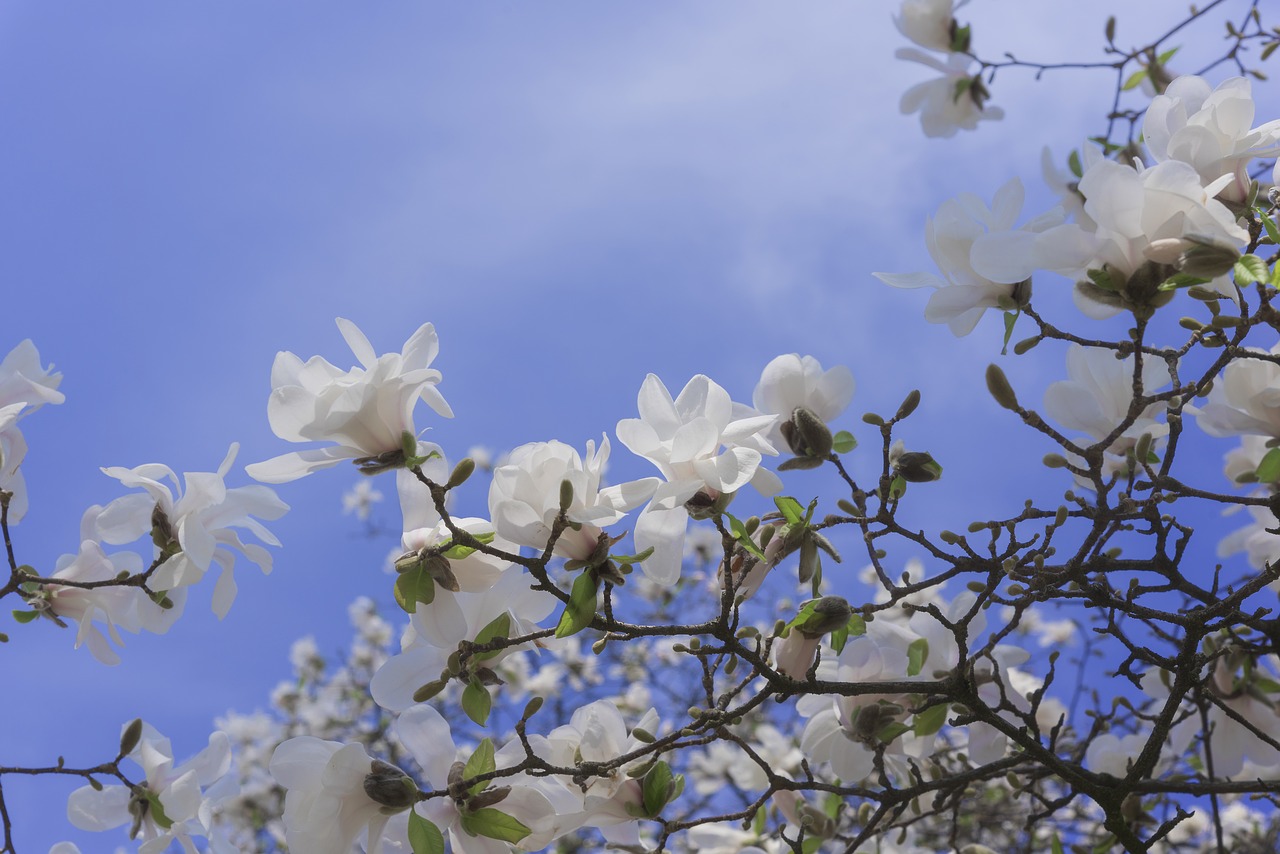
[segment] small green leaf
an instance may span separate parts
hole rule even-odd
[[[864,618],[859,614],[853,614],[845,626],[831,634],[831,644],[834,650],[838,653],[842,652],[850,635],[859,636],[864,635],[866,631],[866,624]]]
[[[1007,355],[1007,349],[1017,320],[1020,314],[1020,311],[1010,311],[1004,313],[1004,328],[1005,328],[1003,341],[1001,355]]]
[[[509,638],[511,626],[510,612],[503,612],[483,628],[474,639],[474,643],[478,645],[486,644],[493,640]],[[490,659],[499,654],[503,650],[494,650],[489,652],[479,653],[474,656],[474,660],[481,661]]]
[[[12,613],[13,618],[20,624],[25,624],[31,622],[39,617],[39,612],[35,611],[26,611],[14,610]]]
[[[657,761],[642,780],[642,801],[646,814],[651,817],[658,815],[667,804],[672,793],[673,777],[670,767],[665,761]]]
[[[633,555],[610,555],[609,557],[614,563],[622,565],[628,565],[642,562],[650,557],[655,550],[652,546],[637,554]]]
[[[894,721],[879,729],[876,734],[877,738],[882,742],[886,744],[890,743],[899,736],[907,732],[911,731],[912,728],[901,722]]]
[[[804,508],[793,498],[786,496],[777,496],[772,499],[788,524],[800,524],[804,518]]]
[[[1147,76],[1149,71],[1145,68],[1143,68],[1138,71],[1133,73],[1122,85],[1122,91],[1128,91],[1138,87]]]
[[[1255,209],[1261,221],[1268,236],[1274,244],[1280,245],[1280,228],[1277,228],[1276,222],[1269,216],[1265,210],[1260,207]]]
[[[494,808],[483,808],[469,812],[464,811],[461,816],[461,824],[464,831],[474,836],[480,836],[514,844],[518,843],[530,834],[530,829],[518,820]]]
[[[1159,291],[1169,291],[1204,284],[1211,280],[1185,273],[1180,272],[1172,275],[1162,282],[1159,287]]]
[[[1157,58],[1157,63],[1161,65],[1167,64],[1176,54],[1179,50],[1181,46],[1177,46],[1159,54]]]
[[[1265,484],[1273,483],[1280,478],[1280,447],[1269,449],[1262,459],[1256,471],[1258,482]]]
[[[464,690],[461,699],[462,708],[469,718],[478,725],[485,726],[491,710],[492,700],[487,689],[476,680],[472,679]]]
[[[469,556],[479,550],[475,547],[458,544],[454,544],[447,550],[442,553],[444,557],[452,561],[459,560]],[[495,538],[495,532],[484,532],[486,533],[474,534],[471,537],[480,544],[487,545],[491,544]]]
[[[413,854],[445,854],[445,846],[443,834],[435,824],[414,811],[409,813],[408,832],[408,837]]]
[[[924,638],[919,638],[909,644],[908,651],[908,676],[913,677],[917,675],[922,671],[924,663],[928,656],[929,646],[928,640]]]
[[[597,604],[597,583],[589,572],[583,572],[575,580],[571,589],[570,600],[567,604],[555,632],[557,638],[568,637],[581,631],[590,625],[595,616]]]
[[[1064,854],[1064,849],[1058,833],[1055,831],[1051,840],[1051,854]]]
[[[491,738],[486,737],[480,743],[469,758],[464,768],[463,777],[467,779],[492,772],[496,770],[494,745]],[[484,789],[490,781],[483,781],[473,785],[471,789],[472,794]]]
[[[847,431],[842,430],[836,433],[833,439],[833,451],[838,454],[842,454],[849,453],[857,447],[857,442],[855,437]]]
[[[1254,255],[1248,254],[1241,257],[1236,263],[1234,269],[1235,282],[1242,285],[1268,281],[1270,271],[1265,261]]]
[[[915,715],[913,722],[913,732],[918,736],[926,736],[935,734],[941,729],[947,718],[948,708],[947,703],[939,703]]]
[[[148,811],[150,817],[159,828],[166,830],[172,827],[173,821],[167,815],[157,794],[148,790],[144,793],[149,806]]]
[[[825,840],[821,837],[810,835],[805,838],[801,844],[801,854],[816,854],[821,847]]]
[[[1078,150],[1073,149],[1068,157],[1068,163],[1069,169],[1073,176],[1078,179],[1083,176],[1083,170],[1080,155]]]
[[[735,517],[726,513],[726,516],[729,521],[731,530],[737,542],[750,553],[758,559],[765,560],[764,554],[756,543],[752,540],[743,523]]]
[[[433,603],[435,592],[435,582],[423,566],[418,566],[397,576],[394,588],[394,596],[396,601],[404,611],[411,614],[415,613],[417,603],[429,604]]]

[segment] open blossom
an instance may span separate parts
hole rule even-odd
[[[954,16],[955,10],[964,5],[968,0],[962,0],[958,4],[953,0],[903,0],[898,14],[893,17],[895,25],[902,34],[919,46],[930,50],[948,52],[952,49]]]
[[[777,451],[766,437],[778,419],[732,401],[728,392],[704,375],[694,376],[675,399],[657,376],[649,374],[637,398],[640,418],[620,420],[615,430],[620,441],[634,453],[655,463],[667,482],[658,487],[650,504],[637,520],[634,538],[638,550],[654,549],[652,556],[641,565],[647,576],[659,584],[672,584],[679,578],[689,513],[685,503],[701,492],[710,503],[751,483],[761,494],[772,495],[782,487],[776,475],[761,466],[762,454],[777,455]]]
[[[776,357],[767,364],[753,393],[753,404],[761,413],[779,415],[780,419],[768,434],[769,442],[775,446],[785,442],[781,430],[781,422],[788,420],[797,408],[806,408],[825,423],[830,423],[846,409],[851,401],[855,387],[854,379],[847,367],[840,365],[824,371],[820,362],[812,356],[802,356],[793,353]]]
[[[366,781],[373,771],[374,762],[359,742],[345,745],[308,736],[290,738],[277,747],[270,761],[271,775],[287,791],[284,816],[287,842],[291,849],[319,854],[349,854],[357,838],[364,832],[375,839],[389,818],[382,811],[383,805],[370,797],[366,790]]]
[[[916,48],[900,48],[894,55],[898,58],[919,63],[942,73],[943,77],[917,84],[906,91],[899,102],[902,114],[920,112],[922,129],[927,137],[953,137],[958,129],[974,130],[980,120],[997,120],[1003,118],[1003,109],[985,104],[987,93],[980,80],[970,74],[972,59],[966,55],[953,53],[944,62]]]
[[[105,543],[128,544],[149,533],[163,561],[149,582],[153,590],[165,591],[196,584],[215,562],[222,568],[213,595],[213,611],[220,617],[225,616],[238,592],[233,574],[236,551],[268,573],[272,566],[272,555],[260,545],[243,542],[235,529],[244,529],[271,546],[281,545],[258,519],[275,520],[289,509],[270,488],[259,485],[227,488],[224,481],[240,447],[234,443],[216,472],[191,472],[183,474],[184,490],[172,468],[159,464],[148,464],[129,469],[121,467],[103,468],[104,473],[119,480],[125,487],[143,489],[144,493],[120,497],[103,508],[96,521],[97,533]]]
[[[8,516],[10,522],[18,522],[26,513],[28,503],[24,480],[19,468],[28,449],[25,440],[17,425],[19,420],[47,403],[58,404],[63,402],[65,396],[57,390],[63,375],[53,372],[53,365],[46,368],[41,366],[38,352],[31,340],[27,339],[20,343],[0,361],[0,489],[11,493]]]
[[[83,830],[102,831],[129,824],[131,839],[140,840],[139,854],[162,854],[176,841],[190,854],[197,854],[192,836],[209,837],[214,795],[207,790],[225,776],[230,768],[230,742],[225,733],[217,732],[210,736],[207,748],[185,763],[175,766],[170,742],[148,724],[143,724],[141,739],[129,755],[143,770],[144,778],[136,788],[114,785],[99,787],[85,786],[72,792],[68,798],[67,815],[73,825]],[[232,850],[211,840],[210,851],[227,854]]]
[[[1214,89],[1200,76],[1182,76],[1172,81],[1162,94],[1155,96],[1146,112],[1143,125],[1143,139],[1153,159],[1159,162],[1175,160],[1189,164],[1199,173],[1202,183],[1208,185],[1227,175],[1233,179],[1218,192],[1218,197],[1239,204],[1247,199],[1252,180],[1248,173],[1248,164],[1255,158],[1275,156],[1280,150],[1280,119],[1251,129],[1255,111],[1250,80],[1242,77],[1229,78]]]
[[[967,193],[943,203],[935,216],[926,221],[926,246],[942,277],[927,273],[873,273],[886,284],[902,288],[932,287],[936,289],[926,306],[925,318],[932,323],[947,323],[954,335],[969,335],[986,309],[1013,305],[1030,295],[1021,291],[1038,265],[1035,253],[1036,235],[1063,222],[1063,212],[1057,208],[1017,228],[1013,228],[1023,206],[1024,188],[1016,176],[997,191],[990,208],[977,196]]]
[[[580,530],[565,529],[555,543],[555,553],[568,558],[582,560],[589,558],[596,549],[602,529],[618,522],[630,511],[650,498],[659,485],[654,477],[606,487],[600,486],[611,448],[607,437],[602,437],[598,452],[593,441],[588,441],[585,460],[572,447],[557,441],[525,444],[512,451],[507,462],[494,471],[489,496],[489,508],[496,533],[515,543],[537,549],[545,548],[555,521],[560,512],[561,485],[568,480],[574,495],[565,513],[570,521],[580,523]]]
[[[1248,233],[1236,223],[1234,215],[1213,196],[1232,179],[1227,175],[1204,187],[1194,167],[1180,161],[1168,161],[1145,169],[1100,158],[1087,167],[1078,185],[1085,199],[1084,209],[1093,224],[1069,223],[1048,229],[1036,239],[1034,255],[1038,265],[1083,280],[1087,271],[1106,269],[1119,293],[1124,291],[1125,282],[1149,262],[1166,266],[1171,274],[1182,252],[1198,245],[1191,239],[1233,249],[1247,243]],[[1111,295],[1096,285],[1076,285],[1077,305],[1090,317],[1103,318],[1117,313],[1123,305],[1119,294]],[[1234,298],[1235,289],[1228,278],[1222,275],[1212,283],[1223,294]]]
[[[1097,442],[1106,439],[1127,417],[1133,400],[1134,358],[1115,359],[1115,351],[1072,344],[1068,351],[1067,363],[1069,379],[1051,384],[1045,394],[1045,408],[1049,415],[1063,425],[1086,433]],[[1157,420],[1166,408],[1163,402],[1154,402],[1146,407],[1137,418],[1106,450],[1120,454],[1132,447],[1144,432],[1158,439],[1168,434],[1168,425]],[[1168,385],[1171,379],[1167,365],[1162,359],[1147,357],[1143,361],[1142,381],[1144,393],[1150,395]]]
[[[354,485],[352,489],[343,495],[343,514],[354,514],[360,520],[367,520],[372,511],[373,504],[380,502],[384,499],[383,494],[372,486],[372,482],[366,479],[361,479]]]
[[[1246,351],[1226,366],[1221,376],[1214,384],[1206,403],[1195,411],[1200,428],[1214,436],[1246,435],[1251,434],[1280,438],[1280,365],[1263,358],[1253,358]],[[1280,355],[1280,343],[1270,350],[1270,356]]]
[[[405,433],[416,435],[412,411],[420,398],[442,417],[452,417],[452,411],[436,387],[442,374],[430,366],[438,351],[438,339],[432,323],[423,324],[408,340],[400,353],[377,355],[367,338],[353,323],[339,317],[337,325],[361,366],[342,371],[318,355],[305,362],[291,352],[278,352],[272,368],[268,415],[272,430],[280,438],[294,442],[334,442],[330,447],[291,453],[246,467],[248,474],[265,483],[285,483],[346,460],[370,460],[370,465],[393,467]]]

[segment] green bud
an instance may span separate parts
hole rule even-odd
[[[572,482],[565,478],[560,485],[559,504],[559,511],[564,514],[572,504],[574,497],[574,488]]]
[[[392,808],[398,811],[409,808],[417,801],[418,789],[413,780],[398,768],[381,760],[374,760],[371,771],[363,780],[363,790],[370,799],[383,806]]]
[[[794,627],[807,637],[817,637],[845,626],[853,613],[849,603],[843,597],[835,596],[822,597],[814,606],[813,612],[801,623]]]
[[[799,457],[819,457],[824,458],[831,453],[833,441],[831,431],[817,415],[807,408],[799,407],[794,410],[789,421],[783,423],[780,429],[792,452]]]
[[[919,405],[921,398],[921,394],[919,390],[912,390],[908,394],[900,406],[895,416],[895,420],[901,420],[906,418],[912,414]]]
[[[895,472],[907,482],[932,482],[940,479],[942,472],[942,467],[926,452],[907,452],[899,456],[895,464]]]
[[[989,391],[998,404],[1004,408],[1017,411],[1019,407],[1015,393],[1001,368],[992,362],[986,370],[986,383]]]
[[[1181,239],[1184,247],[1178,259],[1178,267],[1181,272],[1203,279],[1212,279],[1230,272],[1240,257],[1240,253],[1232,246],[1216,243],[1212,239],[1197,235],[1188,235]]]
[[[125,729],[122,734],[120,742],[119,756],[124,757],[130,754],[137,746],[140,740],[143,729],[143,721],[139,718],[133,720]]]
[[[454,468],[446,484],[447,488],[452,489],[462,485],[475,471],[476,465],[473,459],[469,458],[464,458]]]
[[[440,679],[428,683],[422,686],[413,693],[412,698],[415,703],[423,703],[428,701],[437,695],[445,688],[448,683],[446,679]]]

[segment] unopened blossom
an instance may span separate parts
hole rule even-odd
[[[568,482],[573,493],[564,512],[567,519],[580,524],[578,529],[564,528],[555,544],[555,554],[584,561],[596,551],[604,528],[619,522],[627,513],[650,498],[660,483],[654,477],[611,486],[601,486],[611,447],[607,437],[602,437],[598,451],[594,442],[588,440],[585,459],[572,447],[557,441],[525,444],[512,451],[506,463],[494,470],[489,495],[489,511],[498,534],[516,544],[538,549],[545,548],[556,520],[561,511],[562,484]]]
[[[637,399],[640,418],[620,420],[615,430],[620,441],[634,453],[651,461],[667,481],[658,487],[651,502],[637,521],[634,536],[637,550],[654,549],[652,556],[641,565],[646,575],[659,584],[672,585],[680,576],[684,539],[689,517],[688,502],[700,493],[709,509],[721,497],[731,494],[749,483],[764,495],[772,495],[782,487],[776,475],[761,466],[762,456],[778,454],[766,437],[778,418],[732,401],[727,391],[702,374],[691,379],[674,400],[660,378],[650,373],[644,382]]]
[[[1067,368],[1070,379],[1053,383],[1046,391],[1044,401],[1046,413],[1066,427],[1084,432],[1097,442],[1111,435],[1128,417],[1133,400],[1135,362],[1133,355],[1118,360],[1112,350],[1071,344],[1067,357]],[[1106,449],[1116,454],[1131,449],[1144,433],[1158,439],[1168,434],[1168,425],[1158,420],[1167,408],[1163,402],[1153,402],[1144,408],[1130,425]],[[1143,361],[1141,379],[1144,394],[1149,396],[1171,384],[1171,376],[1165,361],[1148,355]]]
[[[953,0],[903,0],[898,14],[893,17],[895,25],[902,34],[921,47],[932,51],[948,52],[952,50],[954,19],[954,11],[964,5],[968,0],[962,0],[958,3]]]
[[[944,62],[916,48],[901,48],[894,53],[897,58],[919,63],[942,73],[943,77],[917,84],[906,91],[900,102],[900,110],[905,116],[920,111],[922,128],[926,136],[933,138],[954,136],[958,129],[974,130],[980,120],[997,120],[1004,117],[1003,109],[985,104],[987,93],[980,79],[971,74],[972,59],[964,54],[952,53]]]
[[[1280,120],[1273,120],[1253,129],[1255,109],[1250,80],[1243,77],[1229,78],[1214,88],[1200,76],[1182,76],[1172,81],[1162,94],[1156,96],[1147,109],[1143,124],[1143,141],[1156,162],[1175,160],[1190,164],[1199,174],[1203,184],[1209,185],[1228,175],[1232,178],[1218,193],[1218,198],[1238,204],[1247,200],[1252,180],[1248,172],[1249,163],[1256,158],[1273,157],[1280,152]]]
[[[1248,242],[1248,235],[1227,207],[1213,197],[1232,179],[1227,175],[1205,187],[1193,166],[1179,161],[1167,161],[1145,169],[1101,158],[1091,164],[1080,179],[1079,188],[1085,199],[1084,209],[1093,223],[1091,228],[1079,222],[1052,227],[1036,238],[1034,258],[1038,266],[1077,278],[1077,305],[1090,317],[1103,318],[1139,303],[1153,304],[1161,294],[1156,290],[1166,273],[1172,275],[1185,252],[1207,245],[1220,247],[1227,254]],[[1233,299],[1236,291],[1227,276],[1218,276],[1211,286]],[[1086,280],[1088,270],[1105,270],[1111,284],[1108,289]]]
[[[1011,308],[1029,297],[1029,279],[1039,263],[1035,254],[1036,235],[1063,222],[1063,212],[1058,208],[1015,228],[1023,206],[1024,188],[1016,176],[997,191],[990,207],[974,194],[967,193],[943,203],[936,215],[926,221],[925,233],[927,250],[942,276],[926,273],[873,273],[882,282],[899,288],[935,288],[924,313],[928,322],[947,323],[955,336],[969,335],[986,309],[1001,307]]]
[[[152,590],[167,591],[196,584],[215,562],[221,569],[214,591],[212,608],[220,618],[226,615],[237,593],[233,570],[237,552],[269,574],[272,566],[272,555],[260,545],[243,542],[236,529],[244,529],[269,546],[281,545],[258,519],[275,520],[289,509],[268,486],[254,485],[229,488],[224,483],[240,447],[234,442],[216,472],[185,472],[182,486],[173,470],[161,464],[147,464],[131,469],[115,467],[101,469],[105,474],[120,481],[125,487],[140,489],[144,492],[120,497],[103,508],[96,521],[97,533],[106,544],[128,544],[149,533],[162,561],[149,583]]]
[[[141,738],[128,756],[142,768],[145,778],[133,789],[121,785],[85,786],[73,791],[68,798],[67,815],[73,825],[83,830],[102,831],[125,825],[130,825],[129,838],[140,841],[139,854],[161,854],[177,841],[188,854],[197,854],[192,836],[211,837],[212,797],[207,790],[227,774],[231,762],[229,740],[223,732],[212,733],[207,748],[186,762],[175,766],[170,742],[148,724],[143,724]],[[223,854],[231,849],[213,844],[209,850]],[[154,808],[157,802],[163,813]]]
[[[1268,353],[1258,353],[1256,358],[1248,350],[1229,363],[1215,382],[1206,403],[1194,411],[1201,429],[1213,436],[1247,435],[1251,434],[1280,438],[1280,364],[1267,358],[1280,356],[1280,343]]]
[[[856,386],[850,370],[841,364],[825,371],[816,358],[793,353],[776,357],[767,364],[753,393],[753,405],[760,412],[779,416],[779,420],[768,434],[769,442],[777,447],[785,444],[780,425],[791,418],[796,409],[803,408],[809,410],[821,421],[828,424],[842,414],[851,401]]]
[[[290,442],[333,442],[331,446],[283,455],[245,468],[251,476],[265,483],[285,483],[346,460],[362,462],[370,472],[402,464],[404,434],[415,435],[413,411],[420,398],[442,417],[452,417],[451,409],[436,387],[442,374],[430,366],[438,351],[438,339],[432,323],[423,324],[408,340],[400,353],[377,355],[369,341],[354,323],[339,317],[336,323],[361,366],[343,371],[317,355],[305,362],[291,352],[278,352],[271,372],[272,392],[268,402],[268,416],[274,434]]]
[[[21,342],[0,361],[0,489],[11,493],[8,510],[8,518],[11,523],[19,521],[26,513],[28,502],[25,484],[20,468],[27,450],[27,444],[17,425],[19,420],[47,403],[60,404],[66,398],[57,390],[63,375],[53,372],[53,366],[42,367],[38,352],[31,340],[27,339]]]

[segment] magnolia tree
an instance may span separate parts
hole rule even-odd
[[[80,544],[51,568],[22,563],[24,416],[61,400],[59,381],[27,340],[0,362],[0,510],[10,575],[1,589],[19,624],[44,619],[65,627],[105,665],[117,661],[121,632],[166,632],[183,612],[188,589],[213,572],[213,609],[224,615],[236,599],[235,563],[270,569],[275,539],[266,525],[288,509],[271,487],[352,464],[368,477],[345,501],[360,518],[393,491],[403,518],[386,575],[368,579],[401,609],[390,618],[364,598],[350,607],[355,634],[345,661],[328,661],[308,638],[293,647],[294,678],[274,692],[270,712],[227,716],[196,756],[135,719],[96,766],[0,767],[0,783],[39,774],[75,777],[66,812],[75,827],[119,833],[143,851],[500,852],[515,850],[997,852],[1277,850],[1280,782],[1280,379],[1275,156],[1280,150],[1280,117],[1257,119],[1251,89],[1280,34],[1264,25],[1258,3],[1194,9],[1151,43],[1125,48],[1112,19],[1102,29],[1104,61],[1060,64],[984,58],[950,0],[905,0],[894,20],[910,43],[897,54],[941,73],[902,96],[928,136],[949,136],[1003,115],[991,104],[998,71],[1108,70],[1116,97],[1103,131],[1075,150],[1045,154],[1045,177],[1062,204],[1025,218],[1019,178],[944,203],[923,231],[935,271],[873,274],[889,286],[933,289],[924,316],[963,337],[992,309],[1008,350],[986,370],[985,385],[1010,426],[1040,435],[1059,495],[953,531],[919,529],[905,519],[914,497],[942,478],[944,462],[898,436],[922,400],[908,391],[896,412],[850,417],[854,376],[795,353],[767,363],[747,403],[702,374],[675,391],[654,374],[640,386],[636,411],[581,448],[554,440],[521,445],[495,461],[422,441],[421,421],[455,415],[442,394],[436,329],[424,323],[397,352],[381,353],[351,321],[337,320],[356,367],[280,352],[272,367],[267,419],[279,438],[308,446],[249,466],[233,479],[234,445],[215,471],[178,474],[162,464],[106,469],[123,494],[83,513]],[[1000,361],[1041,358],[1045,341],[1066,348],[1065,376],[1036,401],[1006,378]],[[1194,530],[1226,509],[1246,511],[1211,572],[1186,560]],[[1204,483],[1178,453],[1198,432],[1225,441],[1225,480]],[[1203,68],[1175,73],[1177,41],[1226,24],[1225,50]],[[1052,316],[1032,294],[1031,280],[1073,289],[1078,310]],[[612,484],[605,467],[622,449],[652,464],[652,476]],[[464,516],[451,499],[482,481],[488,495],[482,515]],[[806,469],[831,469],[839,487],[814,496]],[[0,792],[5,851],[14,852],[14,822]],[[877,461],[869,479],[851,475],[854,454]]]

